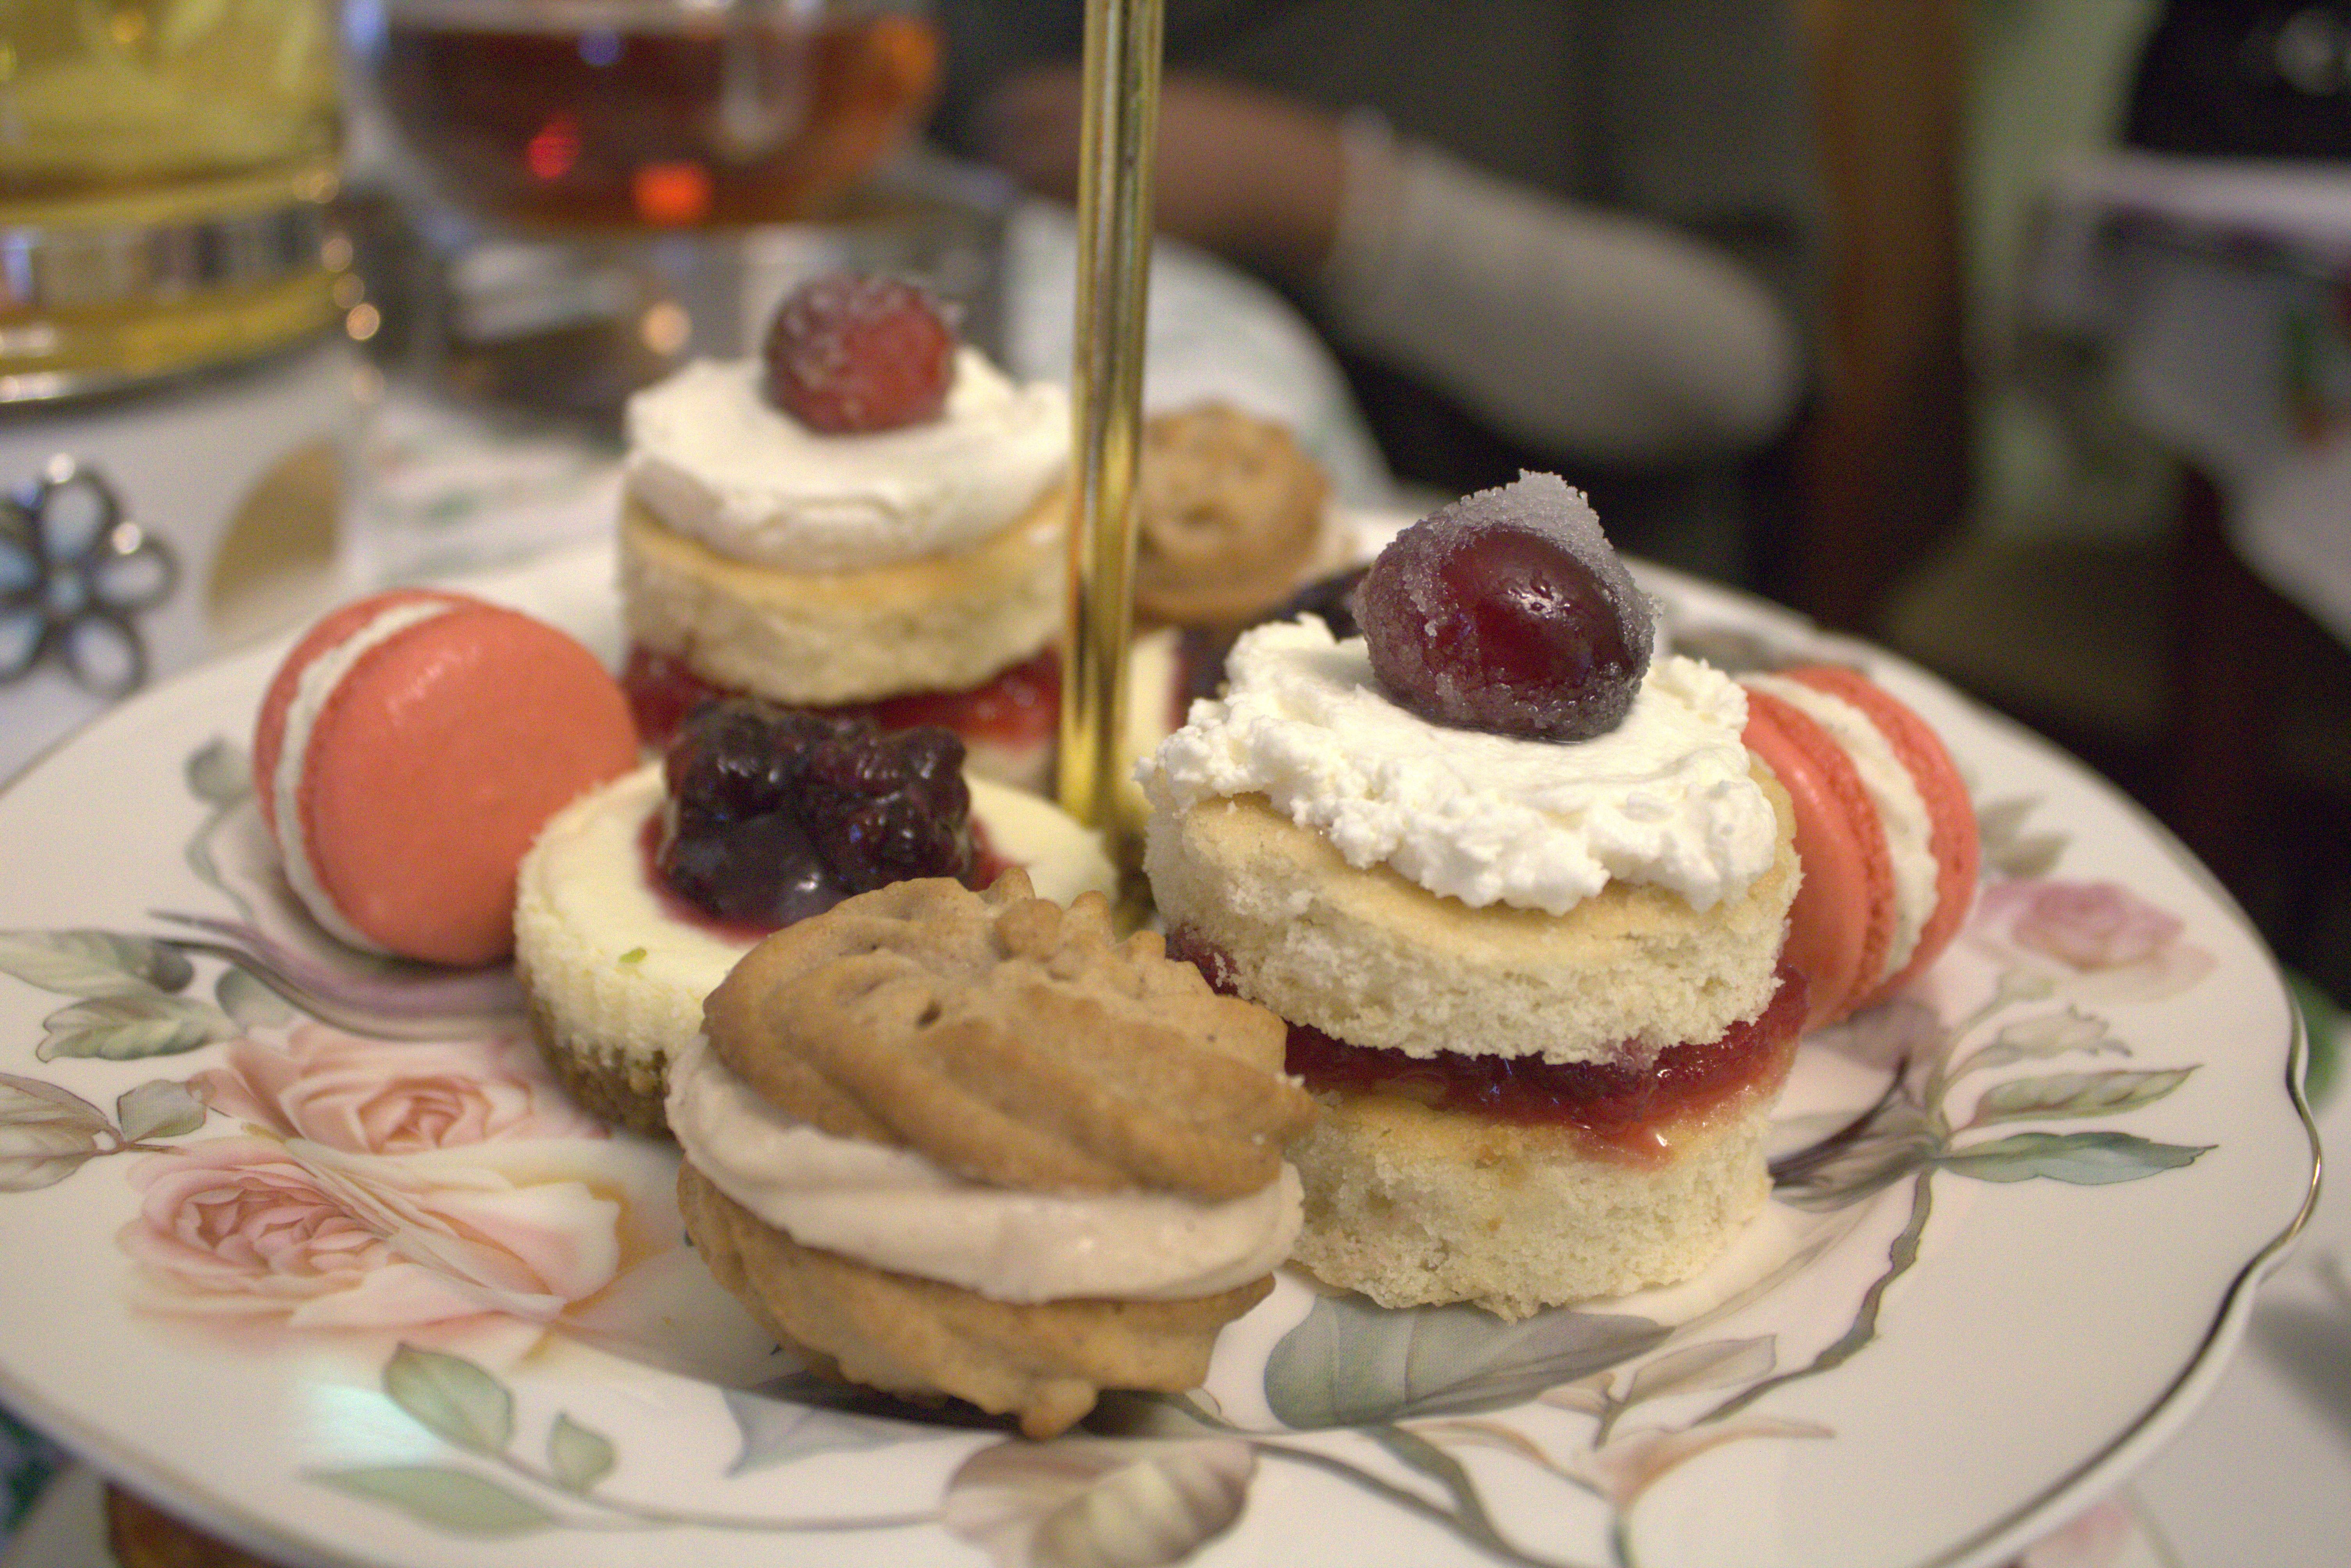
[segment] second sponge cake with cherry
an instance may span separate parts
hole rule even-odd
[[[1373,567],[1356,601],[1365,637],[1341,642],[1313,617],[1252,630],[1233,649],[1224,697],[1201,704],[1149,763],[1146,868],[1172,940],[1218,983],[1289,1020],[1290,1058],[1324,1113],[1293,1154],[1307,1191],[1299,1260],[1319,1276],[1394,1307],[1468,1300],[1506,1316],[1685,1278],[1708,1263],[1764,1199],[1763,1136],[1803,1012],[1802,986],[1779,961],[1798,874],[1788,798],[1741,742],[1745,693],[1722,673],[1688,657],[1651,658],[1652,616],[1580,497],[1547,475],[1467,499],[1405,532]]]

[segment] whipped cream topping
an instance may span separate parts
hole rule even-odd
[[[781,1113],[763,1100],[697,1035],[673,1061],[667,1118],[687,1158],[729,1197],[802,1245],[840,1254],[878,1268],[962,1286],[996,1301],[1020,1303],[1074,1299],[1172,1300],[1208,1295],[1263,1276],[1287,1258],[1301,1223],[1301,1185],[1296,1171],[1286,1164],[1278,1181],[1246,1197],[1215,1204],[1152,1192],[1071,1195],[1004,1189],[963,1180],[914,1152],[832,1136]]]
[[[1049,382],[1017,387],[975,350],[958,350],[954,381],[939,419],[883,433],[829,434],[814,432],[766,401],[758,361],[696,361],[631,399],[627,408],[628,488],[674,530],[737,560],[801,573],[864,570],[967,547],[1007,527],[1042,496],[1065,469],[1071,437],[1065,390]]]
[[[1910,960],[1925,925],[1938,903],[1938,866],[1931,846],[1932,820],[1915,779],[1882,730],[1862,709],[1831,693],[1784,676],[1750,675],[1747,681],[1757,689],[1785,701],[1818,722],[1853,762],[1882,825],[1893,868],[1896,923],[1878,982],[1902,970]]]
[[[448,612],[455,607],[445,601],[410,601],[389,606],[340,643],[313,658],[301,671],[287,712],[273,778],[260,782],[271,791],[276,831],[285,874],[290,886],[322,927],[345,944],[366,952],[383,953],[389,951],[362,933],[345,916],[325,887],[310,853],[301,807],[301,789],[315,727],[340,684],[368,653],[414,625]]]
[[[1562,914],[1614,880],[1662,885],[1702,911],[1740,893],[1772,862],[1778,824],[1744,748],[1745,692],[1720,671],[1684,655],[1656,658],[1623,724],[1606,735],[1572,744],[1527,740],[1436,725],[1396,705],[1381,692],[1362,638],[1338,642],[1322,620],[1310,616],[1247,632],[1228,658],[1226,696],[1195,703],[1186,722],[1140,769],[1155,807],[1180,812],[1203,800],[1259,793],[1294,822],[1322,834],[1352,866],[1386,865],[1429,892],[1477,907],[1496,903]]]

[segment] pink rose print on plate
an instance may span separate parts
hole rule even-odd
[[[196,1073],[186,1085],[208,1108],[244,1124],[242,1135],[184,1144],[134,1165],[131,1176],[143,1199],[139,1218],[117,1234],[136,1266],[131,1294],[144,1311],[235,1326],[235,1340],[313,1330],[389,1332],[496,1359],[528,1353],[551,1330],[640,1358],[747,1383],[753,1360],[765,1369],[773,1346],[684,1248],[674,1204],[675,1151],[642,1140],[619,1138],[562,1095],[521,1032],[441,1041],[380,1040],[310,1021],[225,1043],[217,1065]],[[683,1358],[664,1349],[682,1323],[710,1342]]]
[[[281,1045],[245,1038],[227,1046],[227,1065],[197,1074],[193,1083],[214,1109],[280,1137],[303,1139],[348,1154],[396,1155],[519,1139],[605,1137],[606,1128],[567,1099],[547,1076],[528,1037],[519,1034],[452,1042],[393,1041],[363,1039],[319,1024],[293,1028]]]
[[[2214,959],[2202,948],[2183,939],[2184,923],[2115,883],[2023,880],[1991,883],[1983,889],[1970,924],[1970,939],[2007,967],[2044,977],[2070,996],[2110,999],[2151,999],[2185,990],[2210,972]]]
[[[402,1329],[496,1313],[545,1324],[611,1284],[623,1264],[622,1204],[550,1162],[524,1158],[488,1162],[441,1154],[402,1156],[349,1155],[311,1143],[238,1136],[201,1142],[140,1162],[131,1178],[142,1196],[140,1216],[119,1232],[119,1242],[140,1268],[142,1306],[172,1313],[278,1317],[294,1328]]]

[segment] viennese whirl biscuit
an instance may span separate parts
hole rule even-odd
[[[1281,1071],[1285,1029],[1264,1009],[1215,994],[1192,967],[1167,960],[1155,934],[1113,941],[1106,901],[1090,894],[1067,909],[1031,895],[1025,876],[1009,873],[984,895],[940,879],[897,883],[781,931],[748,956],[708,1000],[706,1035],[674,1069],[669,1118],[688,1155],[680,1190],[690,1229],[717,1275],[784,1337],[852,1380],[900,1393],[956,1395],[1046,1437],[1081,1417],[1102,1387],[1188,1388],[1200,1381],[1217,1330],[1262,1298],[1297,1229],[1297,1186],[1280,1149],[1313,1119],[1311,1102]]]
[[[1328,480],[1283,425],[1255,417],[1229,405],[1212,402],[1153,417],[1146,426],[1139,478],[1135,601],[1138,615],[1164,622],[1210,624],[1239,622],[1281,603],[1307,574],[1322,543]]]

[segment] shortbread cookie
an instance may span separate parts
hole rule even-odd
[[[717,1056],[774,1106],[831,1134],[915,1149],[940,1164],[997,1187],[1057,1192],[1173,1191],[1212,1201],[1261,1190],[1279,1174],[1281,1144],[1312,1118],[1301,1092],[1280,1080],[1284,1030],[1265,1009],[1215,994],[1193,967],[1166,960],[1158,934],[1145,931],[1114,943],[1105,899],[1083,896],[1068,909],[1031,894],[1025,873],[1008,873],[985,895],[935,879],[894,883],[778,933],[740,962],[707,1002],[705,1024]]]
[[[680,1191],[690,1230],[726,1282],[784,1336],[857,1380],[901,1393],[946,1393],[1019,1419],[1030,1436],[1050,1436],[1080,1417],[1103,1387],[1179,1389],[1197,1383],[1217,1328],[1259,1301],[1296,1233],[1296,1185],[1280,1153],[1314,1117],[1312,1102],[1281,1072],[1284,1029],[1261,1008],[1215,994],[1194,967],[1167,959],[1155,933],[1114,941],[1106,900],[1089,894],[1066,908],[1031,894],[1017,871],[980,895],[937,878],[893,883],[780,931],[737,966],[705,1008],[706,1041],[690,1047],[674,1071],[668,1116],[688,1156]]]
[[[1092,1409],[1100,1390],[1110,1387],[1182,1392],[1203,1382],[1217,1333],[1271,1291],[1270,1274],[1203,1298],[1160,1301],[1071,1300],[1007,1304],[952,1285],[869,1267],[837,1254],[805,1248],[724,1195],[689,1164],[680,1172],[680,1207],[689,1233],[720,1284],[735,1294],[778,1339],[810,1354],[819,1369],[850,1382],[918,1399],[951,1394],[992,1413],[1017,1415],[1026,1435],[1043,1439],[1067,1428]]]
[[[1263,612],[1290,596],[1315,559],[1322,534],[1329,482],[1285,426],[1218,402],[1154,416],[1146,424],[1140,464],[1134,589],[1136,615],[1147,622],[1232,624]]]

